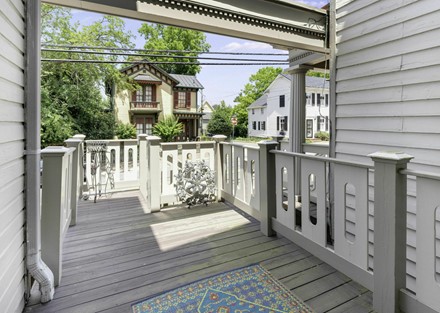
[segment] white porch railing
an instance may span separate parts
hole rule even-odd
[[[147,203],[150,212],[156,212],[168,204],[179,203],[176,195],[174,177],[187,160],[205,160],[217,173],[218,195],[261,221],[261,232],[267,235],[281,234],[374,292],[374,309],[379,313],[400,312],[420,312],[431,313],[440,312],[440,205],[440,176],[407,170],[406,166],[412,157],[399,153],[377,153],[370,155],[375,166],[325,157],[280,151],[278,142],[261,142],[257,145],[246,145],[222,142],[225,138],[218,137],[215,142],[161,143],[158,137],[140,135],[138,147],[136,142],[107,141],[106,162],[121,182],[139,169],[138,186]],[[82,149],[82,140],[77,138],[66,143],[73,148],[57,148],[44,152],[42,218],[45,241],[61,248],[65,232],[74,214],[81,184],[75,177],[81,181],[81,165],[75,171],[75,154]],[[417,252],[416,289],[409,291],[406,285],[406,257],[407,233],[406,222],[407,176],[417,180]],[[61,255],[59,251],[49,253],[53,260],[52,266],[61,278]],[[368,186],[372,185],[374,173],[374,197]],[[43,259],[49,249],[43,245]],[[374,269],[371,260],[374,254]]]
[[[147,202],[147,206],[151,212],[157,212],[163,207],[167,205],[180,203],[176,193],[175,182],[175,176],[183,167],[186,161],[192,161],[203,160],[209,165],[211,169],[215,169],[215,142],[188,142],[166,143],[160,143],[160,137],[141,135],[139,136],[140,162],[140,190]]]

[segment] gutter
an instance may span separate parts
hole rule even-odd
[[[41,96],[40,92],[41,86],[40,76],[41,70],[41,45],[40,41],[41,31],[41,19],[40,15],[41,9],[41,0],[33,0],[31,1],[26,1],[26,68],[25,72],[26,78],[26,84],[25,89],[26,95],[25,114],[26,136],[26,185],[25,189],[26,205],[26,225],[27,229],[26,234],[27,246],[26,263],[29,274],[40,284],[41,300],[42,303],[48,302],[53,299],[54,291],[54,275],[41,258],[40,187],[40,162],[41,156],[40,133],[41,115],[40,111],[41,103]]]

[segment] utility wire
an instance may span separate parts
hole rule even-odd
[[[153,58],[165,57],[169,58],[182,59],[197,59],[206,60],[237,61],[244,61],[265,62],[283,62],[288,63],[288,60],[279,60],[257,59],[228,58],[210,57],[186,56],[161,55],[149,54],[118,53],[110,52],[84,51],[74,50],[44,49],[40,51],[47,52],[71,53],[82,54],[105,55],[114,56],[137,56]]]
[[[223,65],[221,66],[232,65],[240,66],[245,65],[285,65],[285,63],[254,63],[255,62],[249,63],[220,63],[216,62],[216,63],[212,62],[208,63],[188,62],[169,62],[147,61],[118,61],[96,60],[92,60],[58,59],[48,59],[44,58],[40,60],[44,62],[61,63],[82,63],[105,64],[145,64],[143,63],[152,64],[164,64],[187,65]]]
[[[171,53],[178,53],[201,54],[215,54],[238,55],[252,55],[281,56],[289,56],[285,53],[253,53],[231,52],[219,52],[207,51],[175,50],[165,50],[143,49],[124,48],[114,47],[90,46],[80,46],[68,45],[45,43],[40,44],[45,47],[53,47],[75,49],[93,49],[97,50],[120,51],[125,51],[148,52]]]

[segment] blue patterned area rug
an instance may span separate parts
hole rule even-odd
[[[228,272],[195,282],[148,299],[132,305],[133,313],[250,313],[254,312],[263,313],[309,313],[314,312],[278,281],[271,276],[269,272],[259,265],[253,265]]]

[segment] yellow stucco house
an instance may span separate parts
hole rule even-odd
[[[114,110],[116,118],[119,122],[126,123],[131,123],[135,125],[138,134],[152,134],[152,129],[155,123],[162,119],[164,116],[173,115],[178,118],[183,123],[184,127],[183,132],[178,139],[183,140],[193,140],[198,136],[201,114],[198,110],[198,93],[203,87],[196,77],[191,75],[186,75],[170,74],[155,65],[146,62],[136,64],[125,68],[121,70],[122,73],[129,76],[140,86],[136,91],[122,90],[116,90],[114,101]]]

